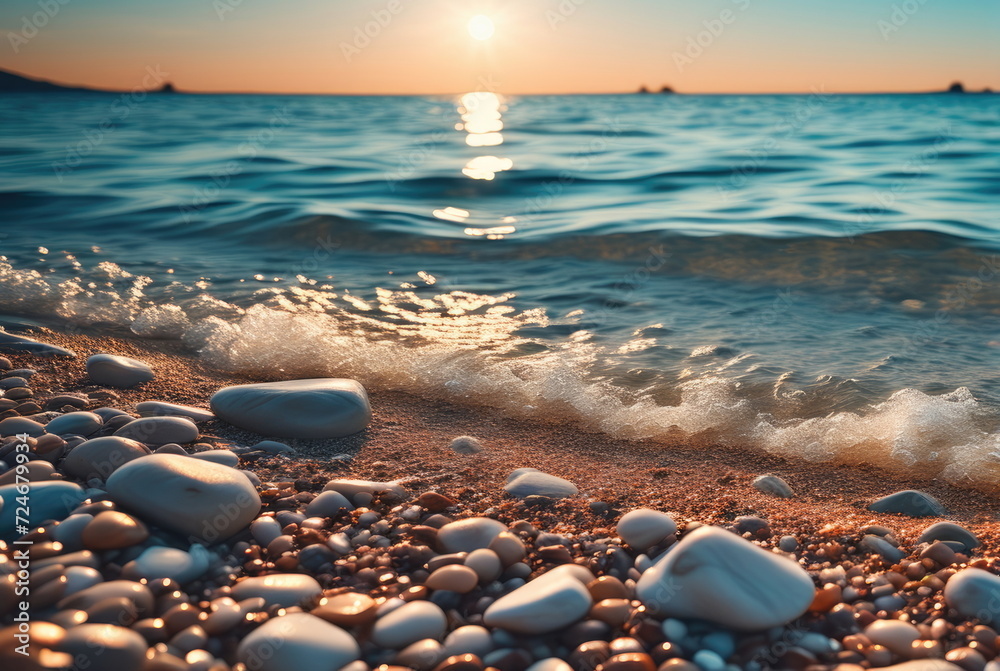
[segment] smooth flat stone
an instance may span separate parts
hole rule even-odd
[[[499,599],[488,607],[484,614],[484,624],[526,634],[547,633],[564,628],[586,616],[594,602],[584,583],[568,574],[551,577],[547,575],[528,583]]]
[[[306,514],[311,517],[326,517],[331,518],[335,517],[345,510],[350,511],[354,510],[354,506],[351,503],[345,496],[338,492],[333,490],[329,490],[321,493],[306,506]]]
[[[155,546],[147,548],[134,560],[126,564],[124,572],[135,578],[143,578],[147,580],[170,579],[182,585],[203,575],[210,567],[211,557],[202,545],[193,545],[189,551],[163,546]]]
[[[30,506],[27,526],[33,528],[48,520],[63,520],[83,501],[87,498],[87,493],[77,484],[60,481],[44,481],[27,483]],[[0,487],[0,539],[11,541],[22,536],[24,532],[18,533],[16,526],[16,513],[19,506],[16,500],[21,495],[18,491],[19,486],[23,489],[24,485],[11,484]]]
[[[46,432],[43,425],[30,419],[23,417],[9,417],[0,421],[0,437],[13,436],[21,434],[26,434],[32,437],[38,437],[42,435]]]
[[[207,461],[235,468],[239,466],[239,456],[231,450],[218,449],[216,450],[208,450],[189,455],[190,457]]]
[[[508,531],[506,525],[494,519],[482,517],[475,517],[448,523],[439,529],[437,539],[447,553],[466,552],[471,552],[478,549],[490,547],[490,543],[502,533]]]
[[[241,601],[245,599],[257,597],[265,599],[267,605],[277,605],[283,607],[290,607],[299,605],[304,601],[315,597],[321,594],[322,590],[318,582],[310,576],[303,574],[272,574],[268,575],[247,578],[235,584],[232,588],[231,594],[234,599]]]
[[[920,631],[912,624],[896,620],[876,620],[867,626],[863,633],[875,644],[884,646],[896,655],[909,656],[912,651],[912,643],[920,638]]]
[[[936,499],[928,494],[915,490],[903,490],[879,499],[868,506],[869,510],[874,512],[903,514],[912,517],[942,516],[946,514],[944,506]]]
[[[133,420],[115,431],[114,435],[153,445],[161,445],[169,443],[176,443],[180,444],[194,442],[200,434],[196,425],[190,419],[179,417],[146,417]]]
[[[935,541],[953,541],[963,544],[967,550],[972,550],[980,545],[980,541],[973,533],[958,525],[950,522],[938,522],[926,528],[917,540],[917,544],[924,543],[931,543]]]
[[[264,440],[266,441],[260,441],[248,449],[248,451],[262,451],[271,454],[291,454],[295,452],[294,448],[284,443],[276,441]]]
[[[99,415],[89,412],[73,412],[62,415],[51,420],[45,425],[45,430],[49,433],[57,435],[73,435],[88,436],[98,431],[103,424],[103,420]]]
[[[378,619],[373,627],[371,636],[374,643],[380,647],[398,650],[424,639],[443,640],[447,626],[447,619],[440,607],[430,601],[412,601],[401,606]]]
[[[41,356],[62,356],[71,358],[75,358],[76,354],[70,350],[50,344],[24,337],[11,334],[4,331],[0,330],[0,352],[13,353],[28,353]]]
[[[366,391],[358,381],[340,378],[319,378],[234,386],[219,389],[210,399],[212,409],[220,419],[234,425],[263,435],[298,438],[339,438],[359,432],[366,428],[371,418],[371,411]]]
[[[569,481],[534,469],[518,469],[510,475],[504,489],[508,494],[521,499],[531,496],[543,496],[548,498],[557,499],[570,497],[579,493],[578,487]]]
[[[1000,605],[1000,577],[979,568],[967,568],[959,571],[949,578],[944,589],[944,597],[947,604],[958,611],[963,617],[976,618],[989,625],[995,624],[1000,615],[997,610]]]
[[[641,552],[645,551],[677,532],[677,526],[673,519],[664,512],[643,508],[634,510],[622,516],[616,527],[616,533],[630,546]]]
[[[706,620],[740,631],[758,631],[785,624],[804,613],[814,598],[814,586],[811,578],[797,563],[783,556],[764,550],[740,537],[716,527],[702,526],[686,534],[681,541],[643,573],[636,586],[637,598],[659,617]]]
[[[168,454],[154,454],[129,462],[113,473],[107,482],[106,489],[114,501],[143,518],[165,528],[188,536],[194,541],[204,541],[210,544],[228,537],[246,528],[260,511],[261,503],[256,489],[244,475],[233,468],[185,456]]]
[[[872,534],[864,535],[857,547],[872,554],[878,554],[888,561],[893,562],[899,562],[906,554],[880,536]]]
[[[245,637],[237,647],[237,658],[249,669],[256,671],[291,671],[307,669],[311,671],[337,671],[360,657],[360,649],[354,638],[342,629],[322,619],[307,613],[291,613],[283,616],[270,619]]]
[[[149,451],[142,443],[117,436],[104,436],[85,441],[72,449],[63,460],[62,467],[65,472],[84,481],[94,478],[105,480],[121,466],[134,460],[148,455]]]
[[[444,652],[449,655],[472,654],[482,657],[492,651],[494,646],[490,631],[484,627],[476,625],[464,625],[450,632],[444,640],[443,647]]]
[[[351,627],[369,624],[374,621],[377,615],[378,603],[368,595],[359,593],[349,592],[321,599],[319,605],[310,612],[315,615],[340,627]]]
[[[90,671],[128,671],[141,669],[149,645],[139,633],[123,627],[107,624],[93,624],[87,623],[70,627],[56,648],[73,656],[73,667]]]
[[[794,494],[790,486],[781,478],[775,475],[760,475],[753,481],[752,486],[759,491],[782,498],[792,498]]]
[[[86,365],[88,375],[96,384],[120,388],[129,388],[150,381],[155,377],[151,368],[143,362],[127,357],[108,354],[96,354],[88,358]]]
[[[195,422],[208,421],[215,419],[215,415],[208,410],[191,406],[170,403],[157,401],[145,401],[136,404],[135,409],[138,414],[142,417],[169,416],[176,416],[185,417]]]

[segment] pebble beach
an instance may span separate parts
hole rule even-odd
[[[354,380],[245,377],[210,369],[172,342],[40,330],[0,336],[0,548],[0,667],[5,669],[210,670],[479,671],[732,671],[888,668],[910,671],[998,671],[1000,592],[995,494],[871,464],[813,463],[713,442],[712,433],[632,442],[591,432],[571,421],[512,419],[500,411],[365,388]]]

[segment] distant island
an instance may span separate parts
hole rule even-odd
[[[38,78],[29,77],[11,71],[0,69],[0,93],[54,93],[65,92],[88,93],[122,93],[115,90],[65,85]],[[158,88],[146,91],[150,93],[177,93],[176,88],[169,81]]]
[[[946,90],[918,92],[911,92],[915,94],[934,93],[944,93],[957,94],[976,93],[989,94],[993,93],[992,89],[987,87],[977,92],[970,92],[966,90],[963,83],[959,81],[955,81]],[[672,87],[664,85],[658,93],[665,94],[672,94],[676,93]],[[642,94],[651,94],[650,89],[645,85],[641,85],[635,93]]]

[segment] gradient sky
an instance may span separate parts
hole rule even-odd
[[[40,0],[5,0],[0,7],[0,68],[67,83],[126,90],[141,84],[147,66],[159,66],[179,88],[192,91],[249,91],[323,93],[454,93],[488,86],[505,93],[616,92],[668,84],[682,92],[803,92],[815,87],[834,92],[935,90],[961,79],[968,88],[1000,87],[1000,2],[989,0],[195,0],[64,0],[57,13],[15,52],[10,40],[39,9]],[[482,13],[494,18],[497,33],[487,42],[474,41],[465,28],[470,17]],[[373,18],[373,11],[392,18],[365,43],[354,38]],[[704,31],[726,10],[730,21],[717,36]],[[684,52],[699,33],[704,47]]]

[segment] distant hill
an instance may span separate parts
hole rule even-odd
[[[94,89],[66,86],[39,79],[26,77],[12,72],[0,69],[0,92],[64,92],[68,91],[85,92],[99,91]]]

